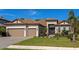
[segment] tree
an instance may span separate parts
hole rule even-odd
[[[71,27],[70,31],[72,35],[71,39],[74,43],[76,40],[76,35],[77,31],[76,33],[77,27],[77,17],[75,15],[73,10],[70,10],[68,14],[69,18],[68,17],[68,21],[71,26]]]
[[[39,35],[43,36],[46,36],[47,28],[45,27],[40,27],[40,30],[41,34]]]
[[[6,28],[4,27],[0,27],[0,32],[5,32],[6,30]]]
[[[76,31],[78,35],[79,33],[79,21],[77,21],[77,27],[76,25],[77,30]]]
[[[41,19],[35,19],[35,21],[39,21]]]
[[[76,23],[77,24],[76,27],[77,28],[76,31],[78,35],[79,33],[79,17],[76,18],[78,19]]]
[[[2,33],[6,32],[6,28],[4,27],[0,27],[0,34],[2,37]]]

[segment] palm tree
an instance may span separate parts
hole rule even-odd
[[[74,43],[76,40],[76,35],[77,23],[77,17],[75,15],[73,10],[70,10],[68,16],[69,14],[68,22],[70,23],[71,27],[70,31],[71,30],[72,37],[71,38]]]

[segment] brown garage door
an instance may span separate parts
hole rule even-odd
[[[31,37],[37,36],[36,35],[36,28],[29,28],[28,31],[27,35]]]
[[[14,28],[12,29],[8,29],[9,35],[13,37],[23,37],[24,35],[24,29],[22,28],[17,29],[19,28]]]

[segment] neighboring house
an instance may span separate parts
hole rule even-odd
[[[60,21],[55,19],[47,18],[49,19],[44,19],[36,21],[35,20],[25,19],[17,19],[11,22],[6,23],[6,31],[8,32],[10,36],[15,37],[26,37],[31,36],[29,37],[34,36],[40,36],[42,30],[40,29],[41,27],[44,28],[44,27],[47,28],[47,33],[48,35],[52,35],[56,33],[58,33],[59,29],[60,31],[60,32],[65,29],[68,30],[70,30],[70,25],[65,21]]]
[[[6,25],[5,27],[4,23],[11,22],[1,17],[0,18],[0,36],[6,36],[6,30],[5,32],[6,29]],[[4,29],[3,30],[3,28],[4,28]]]
[[[0,25],[1,27],[6,25],[3,24],[9,22],[11,22],[1,17],[0,18]]]

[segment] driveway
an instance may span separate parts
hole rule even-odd
[[[0,48],[5,48],[9,46],[10,45],[17,43],[21,41],[26,40],[32,37],[0,37]]]

